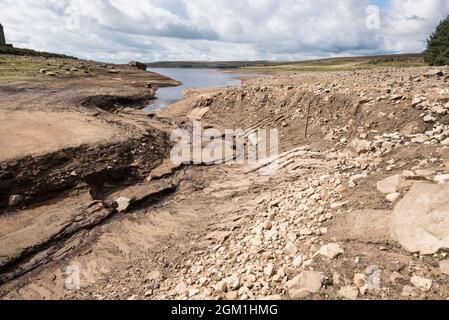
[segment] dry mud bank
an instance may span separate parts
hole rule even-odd
[[[132,172],[119,172],[112,183],[100,173],[102,183],[92,183],[71,189],[69,194],[56,203],[50,202],[10,213],[2,218],[1,255],[2,298],[146,299],[445,299],[449,296],[447,250],[449,246],[449,215],[448,211],[449,179],[449,97],[447,69],[410,68],[328,73],[285,73],[251,78],[240,87],[189,91],[184,100],[149,117],[130,110],[117,114],[129,120],[139,118],[138,123],[166,133],[179,126],[189,127],[192,120],[200,120],[204,127],[222,129],[278,128],[280,141],[279,170],[272,176],[261,175],[261,166],[202,165],[177,167],[166,161],[156,168],[133,162]],[[66,268],[73,266],[80,270],[80,290],[68,290],[64,285],[67,277]],[[43,211],[50,221],[61,214],[60,204],[72,209],[72,201],[78,204],[73,211],[65,210],[63,222],[42,227]],[[30,247],[32,241],[52,245]],[[84,226],[88,216],[90,227]],[[33,228],[46,231],[36,233]],[[305,125],[310,124],[305,136]]]

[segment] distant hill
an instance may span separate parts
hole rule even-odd
[[[230,69],[247,67],[262,66],[270,66],[279,65],[279,62],[261,61],[160,61],[162,62],[146,63],[149,67],[177,68],[207,68]]]
[[[35,50],[27,49],[16,48],[2,45],[0,45],[0,54],[6,54],[24,56],[44,57],[48,58],[52,58],[73,59],[77,59],[77,58],[61,54],[52,53],[36,51]]]
[[[284,66],[305,65],[309,66],[313,65],[320,66],[332,65],[340,63],[346,63],[350,62],[357,63],[369,63],[373,64],[380,63],[396,63],[394,62],[422,63],[423,59],[423,54],[398,54],[396,55],[361,56],[359,57],[343,57],[322,59],[299,61],[219,61],[165,61],[149,63],[145,63],[150,67],[175,68],[212,68],[225,69],[248,68],[279,67]]]

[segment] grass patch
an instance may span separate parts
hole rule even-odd
[[[339,58],[298,62],[273,66],[254,66],[242,68],[242,71],[258,73],[263,72],[328,72],[344,71],[363,70],[388,67],[397,68],[418,67],[426,65],[421,55],[392,55],[390,56],[364,57],[344,58]]]
[[[49,80],[55,77],[39,72],[44,69],[55,74],[58,78],[63,77],[77,77],[85,74],[83,70],[70,71],[72,68],[76,68],[77,60],[62,58],[50,58],[9,55],[0,55],[0,82],[5,82],[29,80],[36,80],[40,81]]]

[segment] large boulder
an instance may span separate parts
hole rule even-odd
[[[129,62],[129,65],[134,68],[136,69],[145,71],[147,69],[147,65],[143,63],[136,61],[133,61]]]
[[[394,210],[392,218],[392,237],[401,244],[403,248],[412,253],[433,254],[442,249],[449,249],[449,185],[438,185],[426,183],[416,183],[399,203]]]

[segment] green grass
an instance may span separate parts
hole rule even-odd
[[[298,62],[288,64],[284,64],[276,66],[262,66],[246,67],[241,69],[242,71],[259,73],[258,72],[311,72],[332,72],[341,71],[364,70],[369,69],[390,67],[397,68],[418,67],[426,65],[421,55],[392,55],[390,56],[366,57],[342,58],[337,58],[329,59]]]
[[[36,80],[40,81],[49,80],[54,77],[40,73],[40,69],[46,69],[47,71],[56,73],[58,77],[76,77],[84,74],[82,70],[75,72],[70,72],[70,75],[66,73],[65,67],[69,69],[76,66],[77,60],[70,59],[54,58],[31,57],[12,55],[0,55],[0,82],[5,82],[29,80]]]

